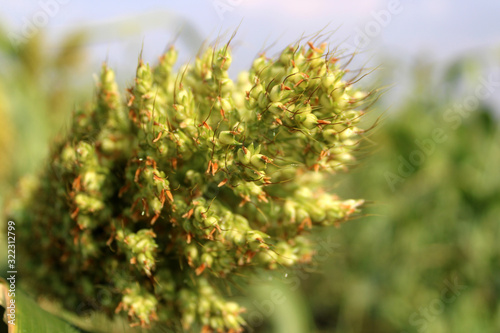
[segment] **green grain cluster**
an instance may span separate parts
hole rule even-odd
[[[124,95],[120,94],[112,70],[103,65],[94,102],[89,106],[76,111],[66,137],[53,145],[50,160],[35,180],[22,182],[18,198],[12,205],[12,214],[21,227],[18,248],[23,250],[23,275],[31,290],[61,300],[69,310],[78,311],[79,305],[105,290],[112,296],[99,300],[99,309],[109,314],[127,314],[131,324],[149,327],[158,323],[169,326],[181,325],[185,331],[200,326],[203,332],[240,332],[244,323],[244,310],[236,303],[228,300],[224,281],[245,281],[255,270],[288,267],[310,261],[314,254],[314,246],[307,236],[311,228],[337,225],[357,211],[363,200],[341,200],[323,187],[329,174],[344,170],[354,161],[353,154],[364,131],[356,127],[372,94],[357,90],[353,85],[358,79],[355,74],[346,79],[347,71],[325,46],[317,47],[310,45],[287,48],[275,59],[259,56],[248,72],[242,72],[234,82],[227,73],[232,57],[228,46],[208,49],[191,64],[172,71],[178,53],[172,48],[161,57],[155,68],[139,61],[134,83]]]

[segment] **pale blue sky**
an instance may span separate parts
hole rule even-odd
[[[192,57],[197,45],[203,40],[211,41],[225,31],[225,41],[239,24],[239,29],[235,43],[234,71],[249,67],[251,60],[263,47],[278,41],[274,51],[294,41],[304,33],[314,33],[328,25],[329,30],[338,30],[330,39],[333,43],[344,42],[344,48],[364,51],[361,57],[373,57],[383,53],[409,58],[418,53],[424,52],[437,59],[451,59],[471,50],[498,49],[500,45],[500,1],[494,0],[476,2],[461,0],[360,0],[356,1],[302,0],[230,0],[164,1],[157,0],[131,1],[60,0],[14,1],[2,0],[0,18],[3,26],[11,33],[20,34],[25,26],[37,18],[43,21],[43,12],[48,12],[50,16],[46,23],[39,24],[55,39],[64,32],[82,26],[93,27],[94,35],[93,44],[89,46],[96,64],[106,59],[117,68],[133,68],[129,63],[135,61],[143,43],[145,60],[154,60],[181,29],[177,44],[181,50],[181,60],[185,61]],[[368,43],[361,45],[357,42],[362,32],[368,33],[365,38]],[[58,3],[59,8],[46,5]],[[378,22],[375,13],[380,13]],[[133,75],[125,71],[127,76]]]

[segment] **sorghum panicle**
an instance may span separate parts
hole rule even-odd
[[[244,324],[240,305],[225,300],[217,280],[235,274],[244,275],[257,269],[273,269],[310,261],[314,253],[313,246],[306,236],[310,228],[338,224],[357,211],[363,200],[341,200],[323,188],[327,175],[346,168],[350,164],[362,130],[357,127],[369,94],[355,89],[338,60],[326,51],[326,45],[309,45],[286,48],[277,59],[258,57],[249,71],[241,73],[235,82],[227,74],[232,57],[228,44],[220,49],[210,48],[192,64],[173,71],[178,52],[172,48],[161,57],[155,68],[139,61],[134,83],[123,98],[120,94],[112,70],[103,65],[94,104],[76,111],[67,137],[54,145],[49,164],[34,182],[26,182],[13,213],[24,226],[23,246],[32,289],[61,299],[68,308],[74,310],[82,300],[91,299],[103,287],[114,295],[101,309],[107,313],[126,312],[132,324],[148,326],[158,322],[172,326],[179,318],[185,330],[197,322],[206,330],[239,332]]]

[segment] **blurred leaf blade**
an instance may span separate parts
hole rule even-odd
[[[12,299],[15,303],[15,325],[9,324],[9,333],[30,333],[34,332],[39,333],[76,333],[83,332],[58,317],[40,308],[34,301],[16,287],[15,294],[15,298],[9,297],[9,290],[8,283],[5,279],[0,279],[0,305],[7,309]],[[9,321],[5,315],[3,320],[7,322]]]

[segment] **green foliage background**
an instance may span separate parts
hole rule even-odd
[[[444,118],[445,112],[454,112],[462,107],[467,96],[474,96],[479,76],[470,75],[470,61],[462,59],[436,78],[437,67],[428,65],[415,66],[412,85],[397,112],[387,114],[387,120],[372,138],[380,149],[364,161],[343,186],[350,195],[359,195],[375,202],[367,212],[369,216],[335,231],[335,238],[340,244],[341,253],[317,270],[324,273],[304,283],[304,290],[308,294],[312,310],[320,332],[359,332],[497,332],[500,327],[500,242],[500,214],[500,135],[498,123],[494,118],[495,111],[484,101],[480,101],[480,107],[468,111],[456,128]],[[413,166],[415,170],[392,188],[387,181],[387,171],[399,176],[400,156],[408,160],[414,150],[424,151],[417,145],[416,141],[430,145],[422,164]],[[441,128],[445,134],[444,142],[430,144],[432,130]],[[478,73],[485,76],[491,73]]]
[[[330,235],[313,235],[334,243],[337,250],[315,266],[306,268],[305,274],[283,271],[276,275],[262,277],[266,284],[257,281],[246,299],[249,312],[259,311],[265,319],[264,324],[253,327],[256,332],[347,332],[351,333],[406,332],[497,332],[500,325],[500,241],[500,174],[500,137],[498,125],[491,107],[484,103],[465,118],[457,129],[443,119],[443,113],[472,93],[478,78],[470,73],[471,61],[460,59],[439,76],[435,67],[421,64],[414,66],[406,96],[401,103],[389,102],[394,105],[365,145],[375,145],[375,152],[361,158],[360,165],[340,185],[333,177],[332,185],[344,197],[361,197],[373,202],[365,212],[367,216],[332,230]],[[0,200],[12,193],[12,187],[22,174],[33,171],[42,163],[51,137],[61,131],[72,107],[91,93],[88,87],[77,87],[78,75],[90,75],[85,71],[83,35],[71,35],[56,54],[43,54],[43,42],[40,36],[18,49],[11,48],[5,38],[0,38],[0,120],[2,127],[0,134]],[[431,138],[434,128],[442,128],[447,138],[444,142],[435,144],[434,149],[416,169],[392,190],[386,179],[387,171],[397,174],[401,156],[406,159],[418,147],[415,142]],[[287,301],[266,313],[260,307],[275,287],[282,290]],[[445,302],[441,293],[451,282],[464,286],[452,301]]]

